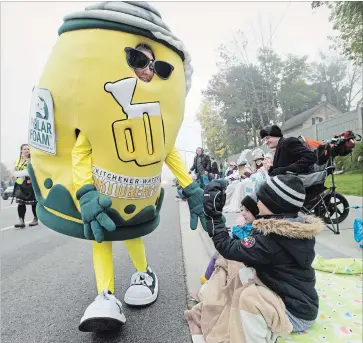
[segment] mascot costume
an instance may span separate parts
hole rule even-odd
[[[132,276],[130,285],[124,296],[124,302],[131,306],[142,306],[150,304],[158,298],[158,278],[148,265],[142,236],[149,234],[158,226],[164,191],[161,186],[161,172],[164,161],[178,180],[188,201],[191,215],[190,228],[196,229],[199,218],[205,229],[205,219],[203,211],[203,192],[192,179],[175,147],[176,138],[184,116],[185,97],[190,87],[192,70],[189,55],[184,46],[164,23],[158,11],[146,2],[107,2],[88,6],[86,10],[66,16],[59,30],[59,37],[46,65],[38,85],[33,89],[30,115],[29,139],[32,159],[29,171],[38,202],[37,213],[40,221],[50,229],[69,236],[93,241],[93,261],[98,293],[95,301],[88,306],[81,320],[79,329],[86,332],[117,329],[126,321],[121,303],[114,295],[114,273],[112,257],[112,241],[124,241],[136,271]],[[154,74],[149,82],[137,77],[137,71],[147,68]],[[137,49],[140,44],[147,46],[153,58]]]

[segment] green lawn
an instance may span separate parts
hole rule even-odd
[[[363,196],[363,172],[349,172],[339,175],[334,175],[335,179],[335,183],[337,188],[337,192],[347,195]],[[329,176],[325,184],[326,188],[331,186],[331,176]]]

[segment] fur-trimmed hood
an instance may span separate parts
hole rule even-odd
[[[281,249],[285,251],[303,268],[310,268],[315,256],[314,250],[315,242],[315,237],[323,230],[324,226],[323,222],[320,219],[313,216],[300,216],[302,217],[279,219],[275,218],[265,219],[260,219],[253,222],[253,228],[258,232],[264,235],[273,235],[273,240]]]
[[[324,228],[322,220],[314,216],[301,216],[303,217],[280,219],[275,218],[267,219],[258,219],[253,222],[253,228],[265,235],[270,234],[275,234],[286,237],[292,239],[311,239],[318,235]]]

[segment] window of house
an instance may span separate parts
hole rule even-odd
[[[316,118],[312,118],[312,125],[314,125],[323,121],[323,119],[319,117],[314,117]]]

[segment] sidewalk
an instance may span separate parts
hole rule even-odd
[[[203,275],[210,260],[215,252],[215,249],[212,241],[208,235],[200,225],[194,232],[189,228],[189,210],[186,202],[180,201],[179,203],[182,238],[185,266],[188,289],[194,291],[199,289],[201,285],[199,276]],[[336,235],[327,228],[317,237],[316,246],[316,253],[326,258],[334,258],[345,257],[362,258],[363,251],[354,240],[353,233],[353,222],[357,215],[356,211],[351,209],[349,216],[344,222],[340,224],[340,234]],[[236,219],[241,214],[235,213],[225,213],[226,221],[227,226],[235,225]],[[346,196],[351,206],[357,205],[361,206],[363,198]],[[362,211],[359,212],[362,216]]]

